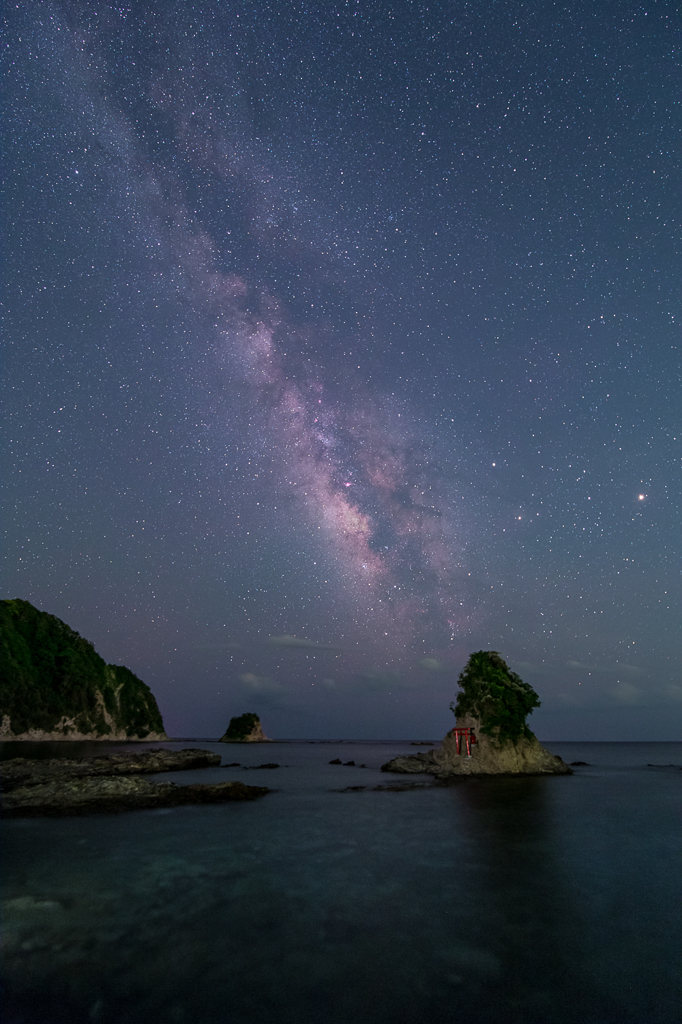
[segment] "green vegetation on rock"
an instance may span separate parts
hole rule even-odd
[[[18,735],[34,730],[48,733],[59,730],[67,737],[70,732],[93,733],[102,738],[121,733],[142,739],[151,733],[163,734],[163,723],[155,698],[149,688],[125,666],[107,665],[95,651],[93,645],[57,617],[38,610],[26,600],[0,600],[0,721],[9,718],[11,734]],[[74,722],[70,727],[64,724],[64,719]]]
[[[455,702],[449,705],[458,718],[468,716],[480,720],[482,733],[499,742],[514,741],[523,736],[530,739],[533,735],[526,723],[526,718],[540,703],[538,696],[530,685],[523,682],[517,674],[510,670],[500,655],[494,651],[480,651],[472,653],[458,680],[461,690]]]
[[[259,716],[254,713],[245,713],[240,716],[232,717],[223,738],[225,740],[241,740],[251,735],[260,723]]]

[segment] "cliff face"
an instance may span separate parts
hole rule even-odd
[[[471,755],[467,756],[466,743],[460,739],[459,750],[454,729],[447,734],[439,748],[424,753],[396,758],[384,765],[381,770],[403,773],[428,773],[442,779],[455,776],[470,775],[572,774],[571,770],[560,757],[553,755],[542,746],[533,734],[520,736],[514,740],[495,741],[481,732],[481,722],[469,716],[457,718],[457,728],[472,728],[477,741],[471,747]]]
[[[232,718],[224,735],[220,738],[219,742],[270,742],[263,732],[259,717],[254,713],[246,713],[242,715]]]
[[[126,667],[106,664],[90,643],[58,618],[37,609],[28,602],[18,599],[0,601],[0,740],[167,740],[162,720],[155,698],[149,688]]]

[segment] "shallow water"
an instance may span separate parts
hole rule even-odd
[[[249,746],[185,741],[164,747],[199,746],[246,765],[279,762],[278,770],[213,769],[156,776],[179,782],[239,779],[275,790],[256,802],[60,819],[13,819],[4,823],[4,971],[9,1021],[13,1024],[155,1024],[406,1024],[426,1015],[476,1024],[667,1024],[682,1021],[682,986],[680,978],[682,869],[680,834],[682,744],[549,744],[565,761],[589,761],[570,777],[473,779],[435,787],[428,776],[382,775],[379,765],[399,753],[416,752],[408,743],[277,743]],[[40,744],[41,753],[84,756],[143,744]],[[391,792],[371,787],[406,782],[427,782],[427,788]],[[0,756],[33,754],[28,745],[4,744]],[[357,762],[355,767],[328,765],[336,757]]]

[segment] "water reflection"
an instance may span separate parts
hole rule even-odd
[[[597,1002],[581,955],[581,936],[586,928],[588,908],[583,907],[563,870],[557,846],[558,835],[553,818],[552,788],[564,780],[531,777],[472,780],[457,789],[462,825],[475,845],[479,869],[479,904],[472,931],[500,966],[496,976],[481,996],[474,1019],[484,1021],[555,1022],[580,1020],[579,1005],[584,1007],[589,1020]]]

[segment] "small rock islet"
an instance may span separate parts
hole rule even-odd
[[[450,706],[456,717],[456,726],[446,734],[441,746],[426,752],[396,757],[382,766],[382,771],[406,774],[428,773],[442,780],[459,776],[507,775],[570,775],[573,770],[559,757],[552,754],[542,746],[526,724],[526,717],[540,702],[534,690],[509,668],[497,651],[480,651],[473,653],[458,680],[461,689],[456,702]]]

